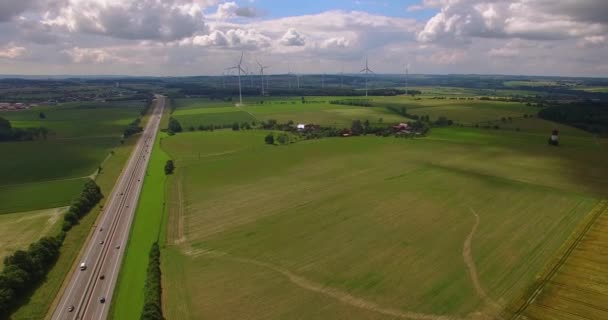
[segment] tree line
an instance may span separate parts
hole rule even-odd
[[[0,116],[0,142],[5,141],[29,141],[39,139],[41,138],[46,140],[49,134],[50,134],[50,130],[44,127],[20,128],[13,128],[9,120],[8,120]]]
[[[539,111],[538,116],[541,118],[569,125],[597,134],[608,135],[608,108],[606,108],[605,104],[588,101],[584,102],[555,105]]]
[[[63,229],[55,236],[46,236],[31,244],[27,250],[18,250],[4,259],[4,267],[0,275],[0,319],[5,319],[36,289],[59,257],[60,249],[66,236],[66,232],[100,201],[103,196],[99,188],[93,180],[89,180],[85,185],[80,197],[72,203],[68,212],[64,217]]]
[[[161,300],[162,294],[161,271],[160,264],[160,249],[158,244],[156,241],[152,246],[149,255],[149,259],[144,290],[144,304],[140,319],[143,320],[164,320],[162,309],[162,304]]]

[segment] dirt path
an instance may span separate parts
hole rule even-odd
[[[217,251],[203,250],[195,250],[186,253],[192,255],[204,255],[216,258],[222,258],[241,263],[256,265],[279,273],[287,278],[291,282],[301,288],[328,296],[348,305],[393,317],[418,320],[455,320],[461,318],[440,315],[412,312],[389,308],[381,306],[374,302],[357,297],[336,289],[324,286],[297,275],[283,268],[267,263],[255,260],[230,256],[229,254]]]
[[[478,295],[490,308],[489,308],[495,319],[501,319],[498,315],[502,309],[500,305],[489,297],[481,284],[472,253],[472,241],[475,234],[480,223],[480,217],[472,208],[468,208],[475,217],[475,223],[472,228],[471,231],[465,240],[463,247],[463,256],[464,262],[467,267],[475,291]]]

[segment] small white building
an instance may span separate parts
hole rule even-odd
[[[304,131],[306,129],[306,125],[304,124],[298,124],[297,126],[297,130],[302,131]]]

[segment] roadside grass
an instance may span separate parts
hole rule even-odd
[[[169,157],[162,149],[161,144],[162,139],[168,136],[164,133],[159,133],[155,142],[134,219],[116,287],[110,312],[110,319],[123,319],[127,320],[140,318],[144,303],[144,287],[148,262],[148,253],[153,243],[159,241],[161,230],[163,223],[165,207],[165,184],[167,177],[164,172],[164,167]]]
[[[56,208],[0,215],[0,261],[4,261],[5,257],[15,251],[25,249],[32,243],[45,236],[49,235],[53,235],[59,231],[64,213],[67,212],[68,207],[60,207]]]
[[[83,243],[85,243],[94,225],[99,214],[99,205],[81,219],[79,224],[73,227],[68,233],[61,249],[59,259],[47,275],[46,279],[41,285],[32,295],[26,303],[10,317],[14,320],[45,319],[50,309],[66,278],[73,270],[77,259],[80,255]],[[100,186],[105,197],[100,204],[104,204],[128,158],[136,140],[140,136],[135,136],[125,140],[124,144],[112,149],[116,152],[104,164],[104,169],[96,178],[96,183]]]
[[[488,311],[488,303],[472,284],[470,270],[463,260],[465,239],[476,221],[473,212],[480,216],[480,225],[472,239],[471,258],[476,266],[476,276],[492,301],[503,307],[525,290],[548,260],[553,256],[578,223],[608,190],[608,169],[600,161],[608,152],[594,144],[591,137],[579,139],[589,142],[578,146],[546,147],[546,139],[537,134],[458,128],[434,129],[429,138],[407,139],[367,137],[326,139],[300,142],[287,146],[268,146],[263,144],[263,131],[233,132],[229,130],[178,134],[163,140],[163,147],[179,165],[170,187],[170,214],[163,260],[164,307],[167,316],[182,319],[207,318],[221,319],[242,318],[254,319],[305,318],[383,318],[386,310],[465,317]],[[341,295],[362,300],[355,303]]]

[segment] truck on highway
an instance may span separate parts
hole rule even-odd
[[[80,270],[83,271],[87,268],[85,262],[82,262],[80,265]]]

